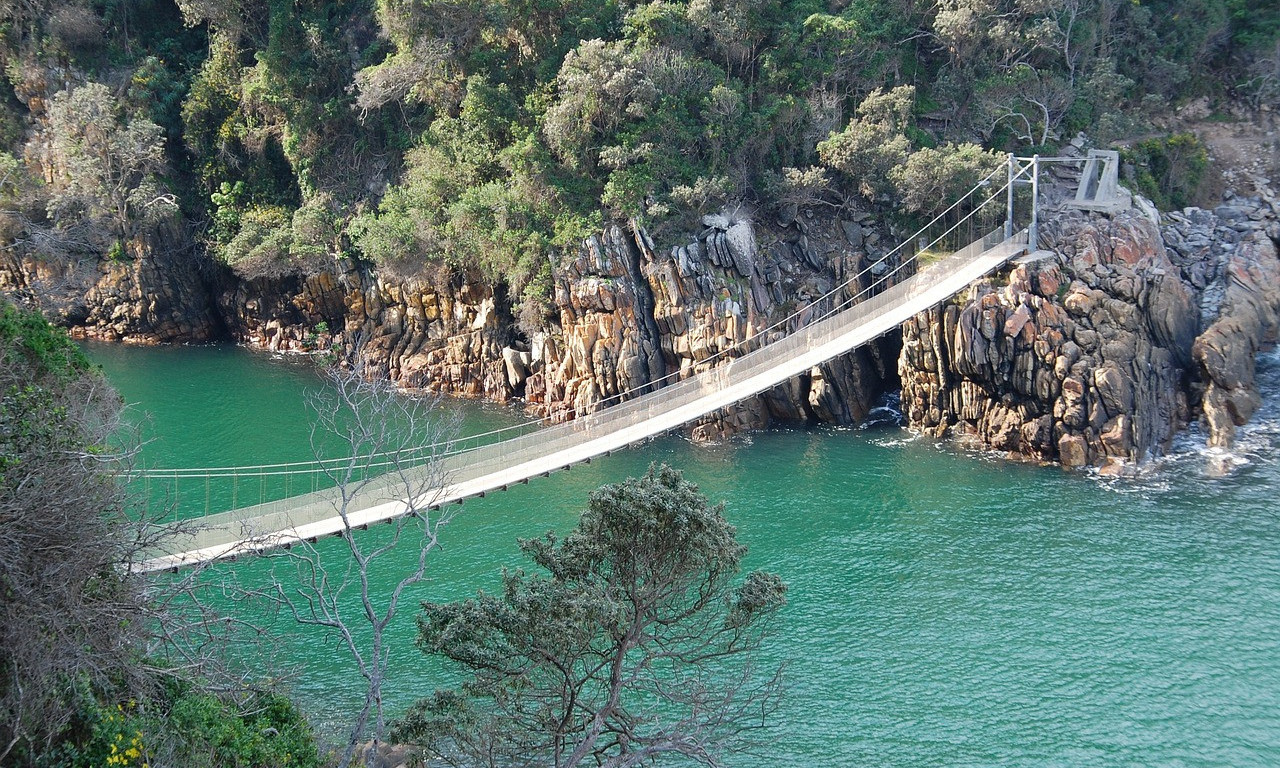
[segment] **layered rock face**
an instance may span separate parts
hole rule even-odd
[[[211,299],[207,277],[191,254],[191,244],[174,232],[162,231],[150,238],[127,242],[125,258],[110,261],[90,254],[78,260],[50,260],[28,252],[11,251],[0,263],[0,291],[41,309],[52,322],[68,327],[75,337],[136,343],[201,342],[218,338],[224,331]]]
[[[0,289],[22,295],[83,337],[144,342],[197,342],[229,337],[250,347],[277,352],[361,352],[371,374],[386,375],[405,386],[502,401],[523,397],[534,412],[555,422],[570,419],[728,362],[748,349],[748,342],[774,338],[816,317],[823,295],[880,255],[875,228],[850,221],[796,222],[763,229],[744,217],[708,216],[699,235],[678,246],[659,249],[640,227],[615,225],[556,262],[553,272],[558,322],[528,335],[517,329],[509,299],[490,285],[455,274],[394,278],[348,260],[315,275],[289,274],[243,279],[210,264],[202,273],[181,249],[134,248],[120,261],[89,258],[69,266],[11,257],[0,269]],[[716,439],[780,419],[814,419],[847,424],[862,418],[895,376],[896,342],[890,339],[826,364],[783,386],[703,420],[693,431],[699,439]]]
[[[933,435],[955,434],[1002,451],[1070,466],[1097,465],[1114,469],[1166,451],[1174,434],[1190,419],[1203,412],[1213,445],[1228,445],[1234,426],[1242,424],[1258,405],[1253,383],[1254,356],[1262,343],[1274,338],[1278,311],[1276,247],[1266,232],[1274,227],[1275,207],[1257,198],[1215,213],[1191,209],[1168,217],[1164,230],[1134,210],[1113,217],[1061,211],[1042,229],[1041,244],[1051,255],[1017,264],[1003,277],[978,284],[969,295],[914,318],[904,326],[904,347],[900,362],[903,407],[911,425]]]
[[[527,399],[553,420],[562,420],[641,393],[667,381],[681,379],[724,364],[750,349],[753,342],[782,335],[788,327],[805,324],[819,307],[814,303],[838,285],[841,274],[867,257],[866,250],[854,248],[840,229],[807,228],[797,223],[764,231],[748,218],[707,216],[701,233],[689,242],[660,251],[643,230],[616,226],[585,244],[575,258],[557,264],[555,272],[560,321],[551,334],[534,339]],[[894,344],[886,342],[834,360],[776,389],[700,421],[693,429],[695,439],[714,440],[742,430],[765,427],[773,419],[816,419],[847,424],[864,417],[893,374]]]
[[[659,333],[653,318],[653,297],[640,271],[641,249],[647,249],[643,236],[614,225],[599,236],[591,236],[571,258],[562,257],[553,270],[555,285],[554,301],[560,315],[558,325],[536,335],[527,357],[507,355],[516,378],[527,377],[525,396],[536,412],[554,422],[568,420],[646,391],[646,385],[662,382],[668,370],[659,350]]]
[[[359,350],[371,374],[385,375],[409,388],[432,388],[455,394],[505,400],[516,390],[508,377],[503,355],[514,332],[506,301],[489,286],[455,277],[437,281],[422,279],[389,279],[350,263],[347,270],[307,276],[294,275],[229,282],[218,299],[233,337],[251,346],[276,351]]]
[[[551,326],[528,336],[516,330],[509,301],[488,286],[456,277],[442,280],[392,280],[353,266],[347,272],[230,282],[218,300],[232,336],[254,346],[279,352],[358,347],[372,368],[409,387],[425,387],[500,400],[522,397],[535,414],[559,423],[726,363],[746,350],[750,341],[775,337],[810,320],[820,308],[815,302],[879,254],[858,223],[805,226],[796,222],[760,232],[750,219],[708,216],[702,233],[685,244],[660,250],[642,228],[614,224],[553,265],[554,301],[559,317]],[[886,340],[816,368],[804,376],[703,420],[692,429],[696,439],[717,439],[781,419],[851,423],[863,418],[886,388],[895,384],[896,339]]]
[[[229,283],[218,300],[233,336],[255,347],[283,352],[358,347],[371,367],[408,387],[425,387],[500,400],[522,397],[535,414],[559,423],[726,363],[750,348],[749,341],[777,337],[816,316],[817,300],[878,255],[856,223],[759,229],[750,219],[708,216],[702,233],[683,245],[659,250],[642,228],[616,225],[586,240],[576,252],[559,258],[553,269],[557,322],[527,337],[516,329],[509,302],[488,286],[456,277],[442,280],[394,280],[354,267],[343,273],[267,278]],[[895,384],[896,339],[889,339],[830,362],[774,390],[706,418],[692,429],[695,439],[710,440],[766,426],[774,419],[851,423],[863,418],[886,388]],[[863,246],[853,247],[848,232]]]
[[[251,346],[276,351],[360,350],[373,371],[406,385],[499,400],[523,398],[533,412],[555,422],[570,419],[728,362],[755,344],[799,327],[871,281],[867,268],[884,252],[873,222],[801,216],[767,224],[744,215],[706,216],[701,232],[678,245],[660,247],[637,226],[614,225],[553,265],[557,321],[530,335],[517,328],[509,298],[488,285],[456,275],[393,278],[344,260],[330,272],[242,280],[215,269],[202,270],[176,246],[132,245],[126,259],[58,267],[10,254],[0,268],[0,287],[40,306],[82,336],[131,341],[199,341],[228,336]],[[693,426],[696,439],[714,440],[779,419],[855,423],[901,378],[903,408],[912,426],[934,435],[958,434],[999,450],[1062,464],[1120,466],[1163,451],[1187,420],[1203,416],[1214,445],[1225,445],[1258,406],[1252,363],[1259,348],[1275,339],[1280,308],[1280,266],[1274,241],[1280,234],[1274,199],[1236,200],[1211,212],[1193,209],[1167,215],[1162,228],[1135,211],[1116,216],[1063,212],[1050,217],[1040,239],[1053,255],[1016,265],[1007,274],[905,324],[902,334],[852,352]]]
[[[1247,199],[1219,207],[1212,213],[1195,209],[1168,215],[1165,233],[1171,254],[1190,284],[1204,287],[1199,293],[1203,331],[1191,348],[1195,366],[1197,393],[1201,396],[1203,416],[1208,428],[1210,446],[1229,447],[1237,427],[1245,425],[1261,403],[1254,379],[1256,354],[1263,346],[1276,342],[1280,323],[1280,262],[1276,245],[1280,240],[1280,206],[1274,197]]]

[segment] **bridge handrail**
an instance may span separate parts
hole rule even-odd
[[[805,313],[845,292],[857,282],[893,257],[953,211],[1005,170],[1002,166],[989,174],[918,230],[852,276],[804,306],[750,336],[715,352],[697,363],[698,368],[704,368],[737,352],[733,360],[738,360],[755,350],[739,351],[753,345],[771,346],[826,318],[843,311],[858,300],[897,277],[924,252],[941,242],[1007,190],[1008,183],[997,188],[971,212],[928,242],[925,246],[890,271],[877,277],[868,285],[814,316],[803,326],[797,322]],[[519,431],[535,428],[531,434],[543,434],[542,420],[531,420],[442,443],[432,443],[417,447],[406,457],[404,451],[381,452],[359,457],[342,457],[283,463],[202,468],[154,468],[138,471],[137,476],[158,479],[205,478],[258,478],[291,475],[325,475],[332,469],[350,465],[354,460],[366,468],[397,467],[419,455],[435,459],[473,452],[483,448],[483,444],[465,448],[458,445]],[[667,392],[684,373],[678,370],[602,399],[595,404],[600,410],[577,416],[572,422],[615,408],[620,404],[660,389]],[[769,333],[780,330],[784,336],[769,341]],[[397,457],[384,462],[373,462],[377,457]],[[517,437],[501,441],[505,445]]]
[[[596,439],[597,435],[651,419],[656,408],[668,413],[694,403],[709,393],[725,387],[733,381],[743,381],[773,367],[780,354],[793,353],[834,339],[844,331],[914,295],[922,294],[951,275],[951,265],[962,264],[1004,240],[998,229],[904,281],[842,312],[804,327],[800,332],[752,351],[724,366],[716,367],[630,401],[497,444],[483,446],[466,453],[442,457],[437,470],[444,473],[448,485],[457,485],[490,474],[492,469],[515,466]],[[290,514],[317,504],[332,505],[333,488],[203,517],[199,522],[209,530],[227,530],[253,519],[258,530],[282,531],[301,524]],[[400,476],[384,476],[370,481],[358,496],[385,503],[390,487],[400,482]],[[404,475],[424,474],[431,469],[422,467],[404,470]]]

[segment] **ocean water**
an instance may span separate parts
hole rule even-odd
[[[414,587],[392,630],[394,649],[386,694],[393,713],[455,678],[412,646],[416,601],[458,599],[498,585],[502,567],[523,565],[515,539],[570,529],[591,488],[644,472],[652,461],[676,465],[725,511],[749,550],[747,567],[777,571],[790,587],[782,621],[762,652],[768,663],[786,663],[787,692],[765,749],[732,758],[730,765],[899,766],[1077,765],[1280,766],[1280,357],[1270,352],[1259,363],[1265,406],[1232,452],[1208,451],[1194,428],[1178,441],[1174,455],[1145,467],[1136,478],[1112,479],[1023,464],[918,437],[888,422],[848,429],[821,427],[771,430],[707,447],[669,436],[456,508],[430,561],[427,580]],[[225,347],[131,348],[93,345],[88,349],[145,424],[147,462],[162,466],[209,466],[303,460],[311,457],[305,393],[322,385],[308,365]],[[263,616],[287,635],[283,647],[298,673],[292,685],[320,729],[336,733],[357,706],[361,682],[343,651],[321,635]],[[517,411],[470,404],[467,419],[472,431],[521,420]],[[248,585],[271,578],[271,560],[245,559],[219,567]],[[388,590],[398,566],[394,558],[378,571]],[[227,608],[253,614],[260,605],[230,602]]]

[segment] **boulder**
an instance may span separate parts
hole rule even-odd
[[[958,433],[994,448],[1035,459],[1060,461],[1064,466],[1126,466],[1166,450],[1196,403],[1184,387],[1191,377],[1204,381],[1203,412],[1214,444],[1229,442],[1229,431],[1246,420],[1257,406],[1252,362],[1264,339],[1275,337],[1280,306],[1280,267],[1273,244],[1257,236],[1240,237],[1210,212],[1188,211],[1174,219],[1176,233],[1167,249],[1160,231],[1147,217],[1131,212],[1114,215],[1069,213],[1046,220],[1040,244],[1058,257],[1015,266],[1003,281],[980,284],[943,313],[933,309],[905,325],[900,371],[904,410],[912,426],[930,434]],[[1219,284],[1210,321],[1201,314],[1215,281]],[[1191,275],[1208,280],[1203,290],[1196,287]]]

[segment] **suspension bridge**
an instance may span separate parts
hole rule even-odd
[[[805,308],[702,363],[700,373],[678,380],[649,381],[638,391],[617,395],[607,407],[554,426],[531,422],[474,439],[422,447],[413,457],[374,457],[366,466],[383,466],[387,471],[344,486],[317,489],[317,478],[332,477],[335,465],[323,461],[260,466],[147,471],[148,482],[173,482],[172,502],[183,505],[180,482],[203,483],[205,500],[212,482],[233,483],[231,510],[191,520],[162,537],[163,546],[136,567],[144,571],[172,569],[284,547],[391,520],[481,495],[579,464],[667,432],[770,389],[892,331],[914,315],[947,300],[1012,259],[1035,250],[1039,169],[1041,162],[1075,159],[1009,157],[1007,166],[991,174],[911,237]],[[1081,186],[1086,189],[1083,207],[1111,193],[1112,164],[1090,160]],[[268,478],[286,497],[265,500]],[[242,504],[255,484],[262,492],[255,504]],[[1016,191],[1030,189],[1030,204]],[[1029,226],[1021,229],[1019,218],[1029,218]],[[290,494],[309,485],[313,490]]]

